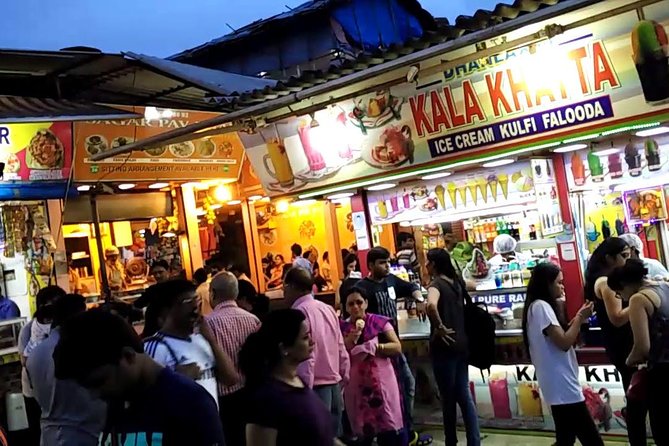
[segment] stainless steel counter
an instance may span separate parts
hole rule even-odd
[[[400,341],[401,340],[411,341],[416,340],[428,340],[430,335],[430,326],[429,321],[422,322],[417,318],[407,318],[405,313],[400,312],[398,323]],[[496,337],[515,337],[522,336],[522,329],[502,329],[500,330],[496,330]]]

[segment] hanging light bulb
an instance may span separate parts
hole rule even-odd
[[[218,201],[222,203],[225,202],[232,200],[232,194],[230,190],[227,186],[223,185],[220,185],[215,188],[213,192],[214,198]]]

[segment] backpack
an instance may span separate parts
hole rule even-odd
[[[487,306],[483,303],[475,303],[467,291],[464,283],[462,283],[463,291],[465,299],[464,316],[465,320],[465,331],[468,339],[469,355],[468,360],[469,364],[482,370],[489,369],[493,365],[495,358],[495,337],[496,325],[494,320],[487,310]]]

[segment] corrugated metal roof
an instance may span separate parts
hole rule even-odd
[[[445,19],[437,19],[438,28],[434,30],[427,30],[421,38],[412,39],[401,45],[393,45],[379,50],[373,53],[364,53],[354,59],[331,65],[327,71],[306,71],[299,77],[292,77],[284,81],[279,81],[275,87],[245,92],[235,99],[236,108],[243,108],[303,90],[307,88],[352,74],[438,44],[457,39],[464,35],[494,26],[560,3],[568,2],[573,0],[515,0],[512,4],[500,3],[492,10],[479,9],[471,16],[462,15],[457,17],[454,24]],[[196,51],[238,38],[238,34],[234,33],[171,57],[184,57],[190,51]],[[243,32],[258,32],[259,26],[267,26],[265,22],[284,17],[288,12],[274,18],[248,25],[252,28]],[[313,8],[323,8],[328,0],[317,0],[303,5],[303,11],[309,11],[308,4]]]
[[[86,51],[34,51],[0,50],[0,95],[66,99],[72,101],[113,104],[136,105],[223,112],[231,109],[236,97],[247,91],[262,91],[276,85],[276,81],[266,80],[197,67],[181,63],[138,54],[108,54]],[[211,101],[212,96],[221,100]]]
[[[228,34],[212,40],[201,45],[183,51],[169,57],[170,60],[183,60],[196,55],[200,52],[230,42],[242,39],[249,36],[262,33],[268,30],[272,27],[283,25],[284,21],[298,19],[305,15],[310,15],[331,7],[336,4],[342,3],[342,0],[315,0],[308,1],[294,8],[266,19],[261,19],[253,22]]]
[[[135,113],[96,104],[75,102],[64,100],[45,99],[21,97],[0,96],[0,123],[41,122],[70,121],[104,119],[128,119],[140,116]]]

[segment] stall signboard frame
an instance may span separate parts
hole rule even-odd
[[[74,123],[74,179],[79,182],[110,181],[180,181],[218,179],[235,181],[239,179],[244,152],[239,135],[235,132],[223,133],[150,149],[145,151],[141,150],[99,161],[91,161],[91,156],[112,148],[144,139],[177,128],[182,128],[194,123],[212,118],[214,113],[175,110],[166,115],[155,119],[141,118],[122,120],[100,120]],[[144,116],[144,108],[140,107],[128,108]]]
[[[39,181],[52,181],[65,180],[69,177],[72,164],[72,124],[68,122],[42,122],[34,123],[0,124],[0,162],[4,163],[4,168],[2,180],[15,183]]]
[[[438,166],[456,159],[474,159],[492,154],[517,153],[522,149],[551,146],[591,131],[617,128],[631,121],[650,121],[669,114],[669,97],[660,99],[646,79],[641,83],[645,67],[634,63],[631,34],[639,20],[635,12],[631,11],[566,32],[562,35],[461,65],[424,79],[419,76],[417,83],[407,83],[339,103],[311,115],[287,119],[249,134],[240,134],[250,160],[266,191],[271,195],[296,193],[369,178],[376,175],[415,169],[419,166]],[[669,24],[669,8],[645,9],[646,18],[660,22],[666,29]],[[477,48],[473,45],[444,55],[440,59],[451,60],[474,54]],[[590,13],[584,8],[570,18],[581,19]],[[508,35],[497,39],[503,42],[516,36]]]

